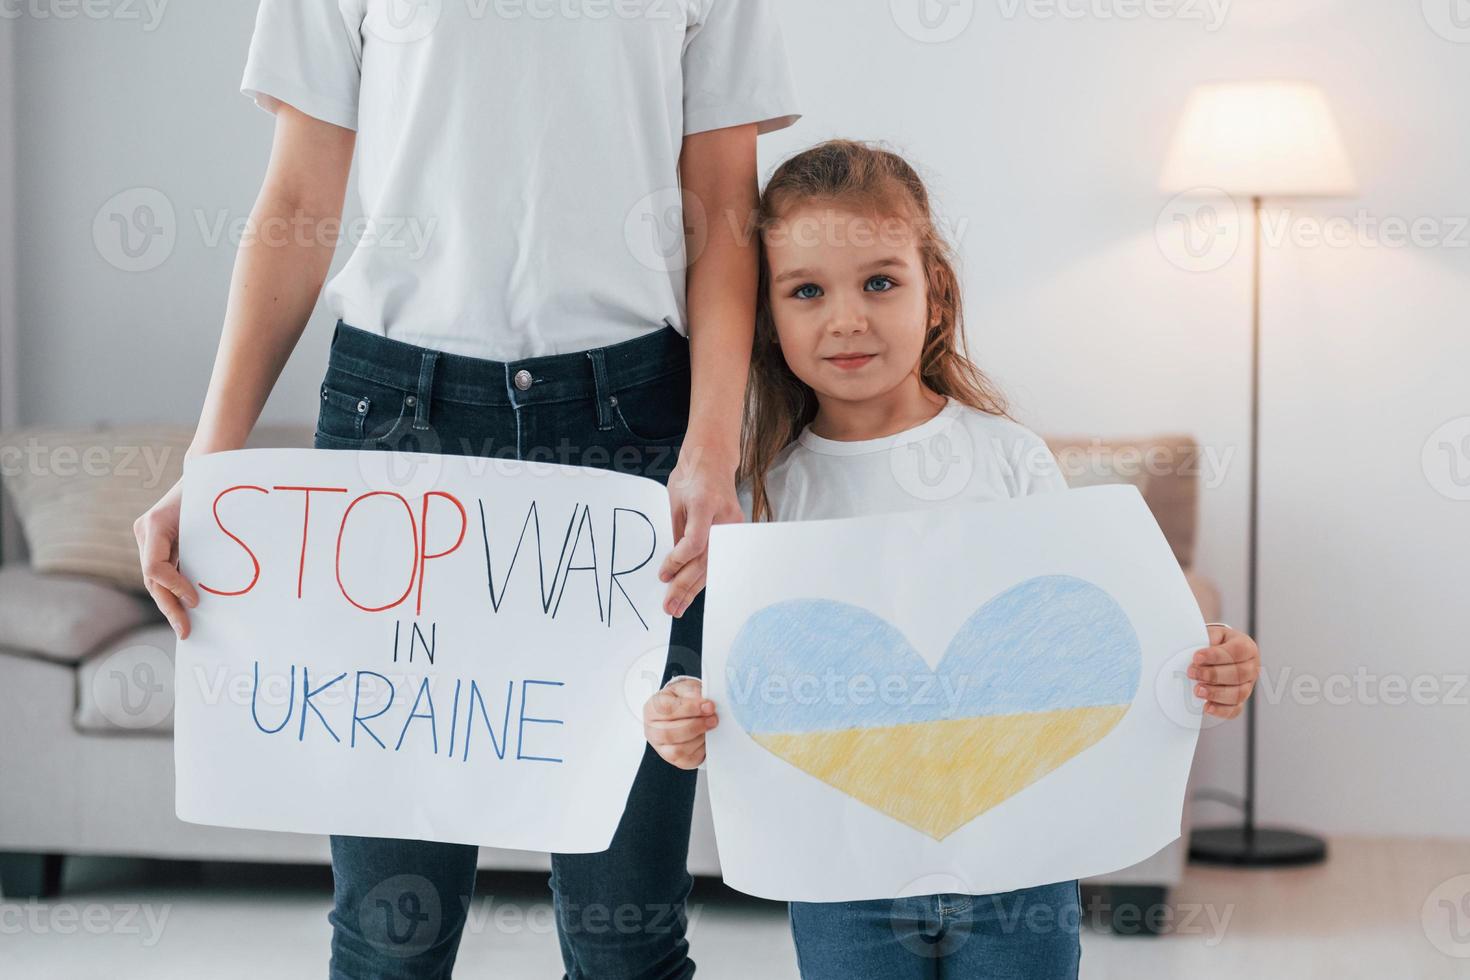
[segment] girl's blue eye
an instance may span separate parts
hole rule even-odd
[[[898,284],[888,276],[879,275],[871,278],[867,284],[871,291],[880,292],[888,291]],[[881,288],[871,289],[877,283],[881,283],[885,285]]]
[[[814,299],[821,294],[821,288],[813,284],[808,283],[799,287],[794,291],[793,296],[800,299]],[[815,292],[808,293],[808,289]]]

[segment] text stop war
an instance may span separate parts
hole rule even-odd
[[[431,576],[431,563],[457,553],[464,544],[470,524],[469,511],[457,495],[442,491],[425,492],[413,502],[397,491],[375,490],[355,494],[340,486],[236,485],[216,494],[212,510],[216,529],[240,548],[251,564],[251,576],[242,584],[229,584],[211,575],[198,586],[211,595],[230,599],[248,595],[272,572],[294,575],[296,599],[320,597],[307,572],[323,564],[309,559],[331,539],[319,532],[322,524],[335,533],[331,559],[334,581],[325,587],[363,612],[376,613],[411,605],[415,615],[422,614],[442,577]],[[590,505],[574,503],[563,529],[559,517],[550,519],[543,533],[541,509],[534,499],[505,520],[487,515],[487,499],[474,499],[480,524],[485,585],[492,610],[500,612],[518,563],[538,580],[536,600],[545,616],[557,617],[570,584],[578,583],[570,607],[594,601],[598,620],[611,628],[618,606],[625,604],[645,630],[649,625],[622,579],[644,569],[652,576],[651,561],[658,547],[656,527],[646,514],[633,508],[611,507],[596,514]],[[266,568],[241,526],[245,518],[283,520],[279,505],[251,516],[244,499],[279,498],[287,493],[299,497],[300,546],[288,567]],[[354,547],[381,546],[389,533],[401,534],[403,587],[393,585],[385,595],[369,596],[360,581],[351,586]],[[383,506],[404,515],[399,532],[388,532],[386,520],[363,521],[363,515]],[[521,558],[528,538],[534,539],[535,558]],[[431,529],[436,539],[454,541],[448,547],[430,546]],[[372,574],[385,574],[391,569],[375,565]],[[222,504],[229,510],[230,526],[221,515]],[[505,527],[516,529],[503,536],[495,533]],[[336,516],[323,517],[323,506]]]

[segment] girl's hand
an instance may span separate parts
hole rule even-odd
[[[734,465],[722,466],[711,458],[711,454],[692,448],[680,460],[670,477],[668,485],[676,545],[660,568],[659,579],[669,584],[663,608],[671,616],[680,617],[705,586],[710,528],[716,524],[740,523],[744,520],[735,485]]]
[[[706,733],[718,725],[718,719],[714,703],[702,697],[702,686],[699,680],[691,678],[675,678],[646,702],[643,713],[645,738],[664,760],[682,769],[695,769],[704,761]]]
[[[138,545],[145,586],[158,607],[164,614],[180,639],[187,638],[190,628],[186,609],[198,606],[198,592],[178,569],[178,544],[182,482],[175,484],[152,508],[136,519],[133,528]]]
[[[1204,712],[1223,719],[1233,719],[1241,713],[1260,673],[1260,658],[1257,644],[1248,634],[1217,624],[1208,627],[1211,646],[1197,651],[1187,672],[1188,677],[1196,681],[1195,694],[1205,701]]]

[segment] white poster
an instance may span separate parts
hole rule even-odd
[[[201,591],[190,637],[178,647],[176,728],[177,812],[186,821],[243,828],[430,840],[571,853],[604,851],[613,837],[644,750],[640,720],[624,686],[664,667],[671,622],[661,605],[666,587],[656,576],[671,540],[667,491],[655,481],[607,471],[490,459],[398,453],[256,450],[203,456],[187,464],[181,526],[181,570]]]
[[[707,771],[724,881],[742,892],[771,899],[822,902],[881,899],[945,892],[988,894],[1110,872],[1145,859],[1177,838],[1202,706],[1184,673],[1195,650],[1208,645],[1207,630],[1178,562],[1135,487],[1109,486],[1030,496],[1009,501],[844,520],[716,527],[712,539],[705,621],[704,678],[722,723],[708,735]]]

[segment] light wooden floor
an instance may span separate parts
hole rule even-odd
[[[1241,977],[1292,980],[1432,980],[1470,977],[1470,841],[1427,841],[1342,839],[1331,841],[1328,862],[1317,867],[1258,872],[1191,865],[1170,903],[1179,911],[1195,910],[1198,932],[1176,934],[1154,941],[1090,935],[1083,938],[1083,976],[1089,980]],[[1211,915],[1224,931],[1210,929]]]
[[[1089,929],[1083,937],[1083,977],[1087,980],[1185,980],[1238,977],[1259,980],[1431,980],[1470,977],[1470,842],[1341,839],[1332,841],[1330,861],[1316,868],[1262,872],[1193,867],[1175,894],[1169,934],[1156,938],[1125,938]],[[58,900],[38,904],[0,900],[0,978],[7,980],[245,980],[325,977],[331,875],[328,869],[214,865],[190,872],[187,866],[123,861],[77,861],[67,874],[66,893]],[[456,976],[460,978],[556,978],[561,967],[541,877],[495,875],[482,879],[475,922],[463,941]],[[746,898],[703,881],[693,897],[690,937],[701,978],[716,980],[784,980],[797,977],[783,907]]]

